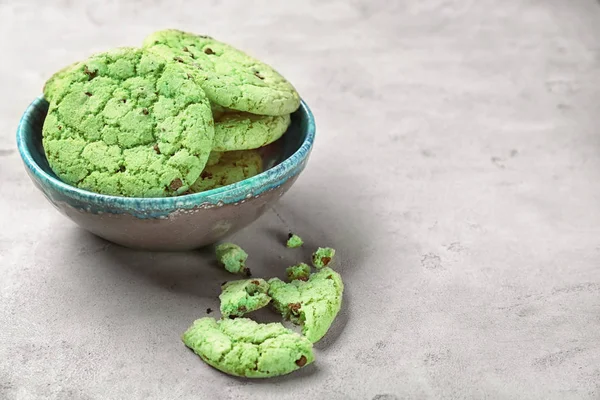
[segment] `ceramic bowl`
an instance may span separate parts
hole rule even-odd
[[[106,195],[90,192],[67,184],[58,179],[49,167],[42,145],[42,127],[49,105],[41,95],[32,102],[23,115],[17,130],[17,145],[28,174],[35,185],[55,208],[83,228],[107,240],[127,247],[157,251],[177,251],[193,249],[214,243],[250,224],[258,218],[289,189],[306,166],[315,136],[315,123],[311,111],[305,103],[293,114],[290,128],[280,140],[262,149],[265,171],[253,177],[228,186],[190,195],[164,198],[132,198]]]

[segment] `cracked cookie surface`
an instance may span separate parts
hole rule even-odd
[[[184,193],[199,177],[209,157],[214,136],[214,124],[209,101],[198,83],[201,79],[194,69],[177,63],[167,62],[164,58],[140,49],[122,48],[92,56],[69,69],[60,77],[61,83],[51,85],[51,103],[43,129],[43,144],[51,168],[62,181],[97,193],[135,197],[165,197]]]
[[[167,58],[195,67],[203,77],[201,85],[212,103],[232,109],[263,115],[285,115],[293,112],[300,106],[300,97],[292,85],[281,75],[268,65],[231,46],[207,36],[197,35],[177,30],[169,29],[153,33],[144,40],[144,47],[149,48]]]
[[[247,318],[227,319],[217,321],[209,316],[196,320],[193,324],[182,336],[183,342],[207,363],[218,370],[232,375],[251,378],[264,378],[285,375],[313,362],[314,358],[311,342],[304,337],[286,328],[279,323],[260,324]]]
[[[269,287],[268,293],[271,297],[273,306],[285,318],[302,325],[302,332],[311,342],[315,343],[325,335],[340,310],[344,286],[340,274],[325,266],[318,272],[310,275],[307,281],[297,280],[286,283],[277,278],[273,278],[268,281]]]

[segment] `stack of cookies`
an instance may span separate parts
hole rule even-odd
[[[234,183],[262,172],[262,159],[257,149],[278,140],[286,131],[290,123],[290,114],[299,107],[300,99],[294,87],[271,67],[235,48],[212,38],[174,30],[163,30],[152,34],[145,39],[142,48],[120,48],[94,55],[85,60],[65,67],[50,78],[44,88],[44,95],[50,104],[43,130],[43,144],[50,167],[61,180],[76,187],[103,194],[133,197],[165,197],[194,193]]]

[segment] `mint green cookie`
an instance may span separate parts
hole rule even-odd
[[[335,249],[326,247],[327,248],[323,248],[319,247],[312,255],[312,262],[314,267],[318,269],[322,268],[330,264],[335,254]]]
[[[269,116],[257,115],[244,112],[222,112],[214,114],[215,122],[215,133],[213,147],[213,151],[226,151],[256,149],[260,147],[268,145],[281,137],[285,133],[291,122],[290,115],[276,116]]]
[[[299,95],[290,83],[271,67],[233,47],[207,36],[202,36],[171,29],[156,32],[148,36],[144,41],[143,47],[149,48],[166,58],[195,67],[203,77],[202,86],[211,102],[221,106],[240,111],[263,115],[284,115],[292,113],[299,107],[300,101]]]
[[[302,263],[286,268],[286,274],[288,281],[298,280],[307,281],[310,276],[311,270],[310,266],[304,263]]]
[[[273,278],[268,281],[269,287],[268,295],[272,298],[274,308],[286,318],[297,324],[303,324],[302,332],[310,341],[314,343],[321,339],[326,333],[340,310],[344,286],[339,274],[331,269],[326,267],[320,271],[310,275],[308,281],[294,280],[290,283],[286,283],[277,278]]]
[[[249,150],[245,151],[237,151],[218,153],[220,156],[219,163],[212,165],[207,165],[201,175],[191,187],[190,192],[195,193],[220,187],[232,184],[254,176],[262,172],[262,159],[259,153],[254,150]]]
[[[271,301],[270,297],[266,294],[268,290],[268,285],[266,281],[262,279],[251,279],[247,280],[227,281],[222,287],[222,292],[219,298],[221,302],[220,310],[223,317],[236,316],[240,317],[248,313],[259,309],[267,305]]]
[[[236,376],[251,378],[264,378],[285,375],[313,362],[314,358],[311,342],[304,337],[286,328],[279,323],[260,324],[247,318],[227,319],[217,321],[209,316],[196,320],[193,324],[182,336],[183,343],[191,349],[208,364],[225,373]]]
[[[303,241],[298,235],[291,233],[288,235],[288,239],[285,245],[289,248],[297,248],[302,246],[303,245]]]
[[[242,248],[235,244],[231,243],[223,243],[216,246],[215,250],[217,261],[224,266],[225,269],[231,273],[238,274],[250,275],[250,270],[245,265],[248,255]]]
[[[50,108],[43,128],[43,144],[51,168],[62,181],[87,190],[104,194],[137,197],[163,197],[182,194],[198,179],[208,159],[214,136],[214,123],[208,100],[198,83],[200,79],[195,69],[178,63],[168,62],[157,55],[133,48],[122,48],[92,56],[64,74],[61,85],[53,85]]]

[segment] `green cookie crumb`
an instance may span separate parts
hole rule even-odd
[[[229,281],[222,286],[222,292],[219,298],[221,302],[220,310],[223,317],[235,316],[240,317],[248,313],[259,309],[267,305],[271,300],[267,293],[268,289],[268,285],[266,281],[262,279]]]
[[[320,269],[327,266],[332,260],[335,254],[335,249],[327,247],[323,248],[319,247],[312,255],[312,261],[314,268]]]
[[[284,282],[277,278],[273,278],[268,281],[269,287],[268,293],[271,297],[273,306],[285,318],[297,324],[303,325],[302,332],[311,342],[315,343],[325,335],[340,310],[344,286],[340,275],[326,266],[318,272],[310,275],[308,281],[295,280],[289,283]]]
[[[210,317],[204,317],[195,321],[191,327],[183,334],[182,339],[185,345],[191,349],[208,364],[225,373],[236,376],[251,378],[265,378],[288,374],[313,362],[314,358],[311,342],[306,338],[286,328],[279,323],[260,324],[247,318],[227,319],[218,321]]]
[[[227,271],[236,274],[243,274],[249,276],[251,271],[245,266],[245,262],[249,255],[240,247],[232,243],[223,243],[215,247],[215,251],[218,262],[222,264]]]
[[[301,263],[296,265],[288,267],[286,270],[286,273],[288,281],[299,280],[304,281],[308,281],[311,271],[310,266],[304,263]]]
[[[302,246],[303,245],[303,241],[298,235],[291,233],[288,235],[288,239],[286,245],[289,248],[297,248]]]

